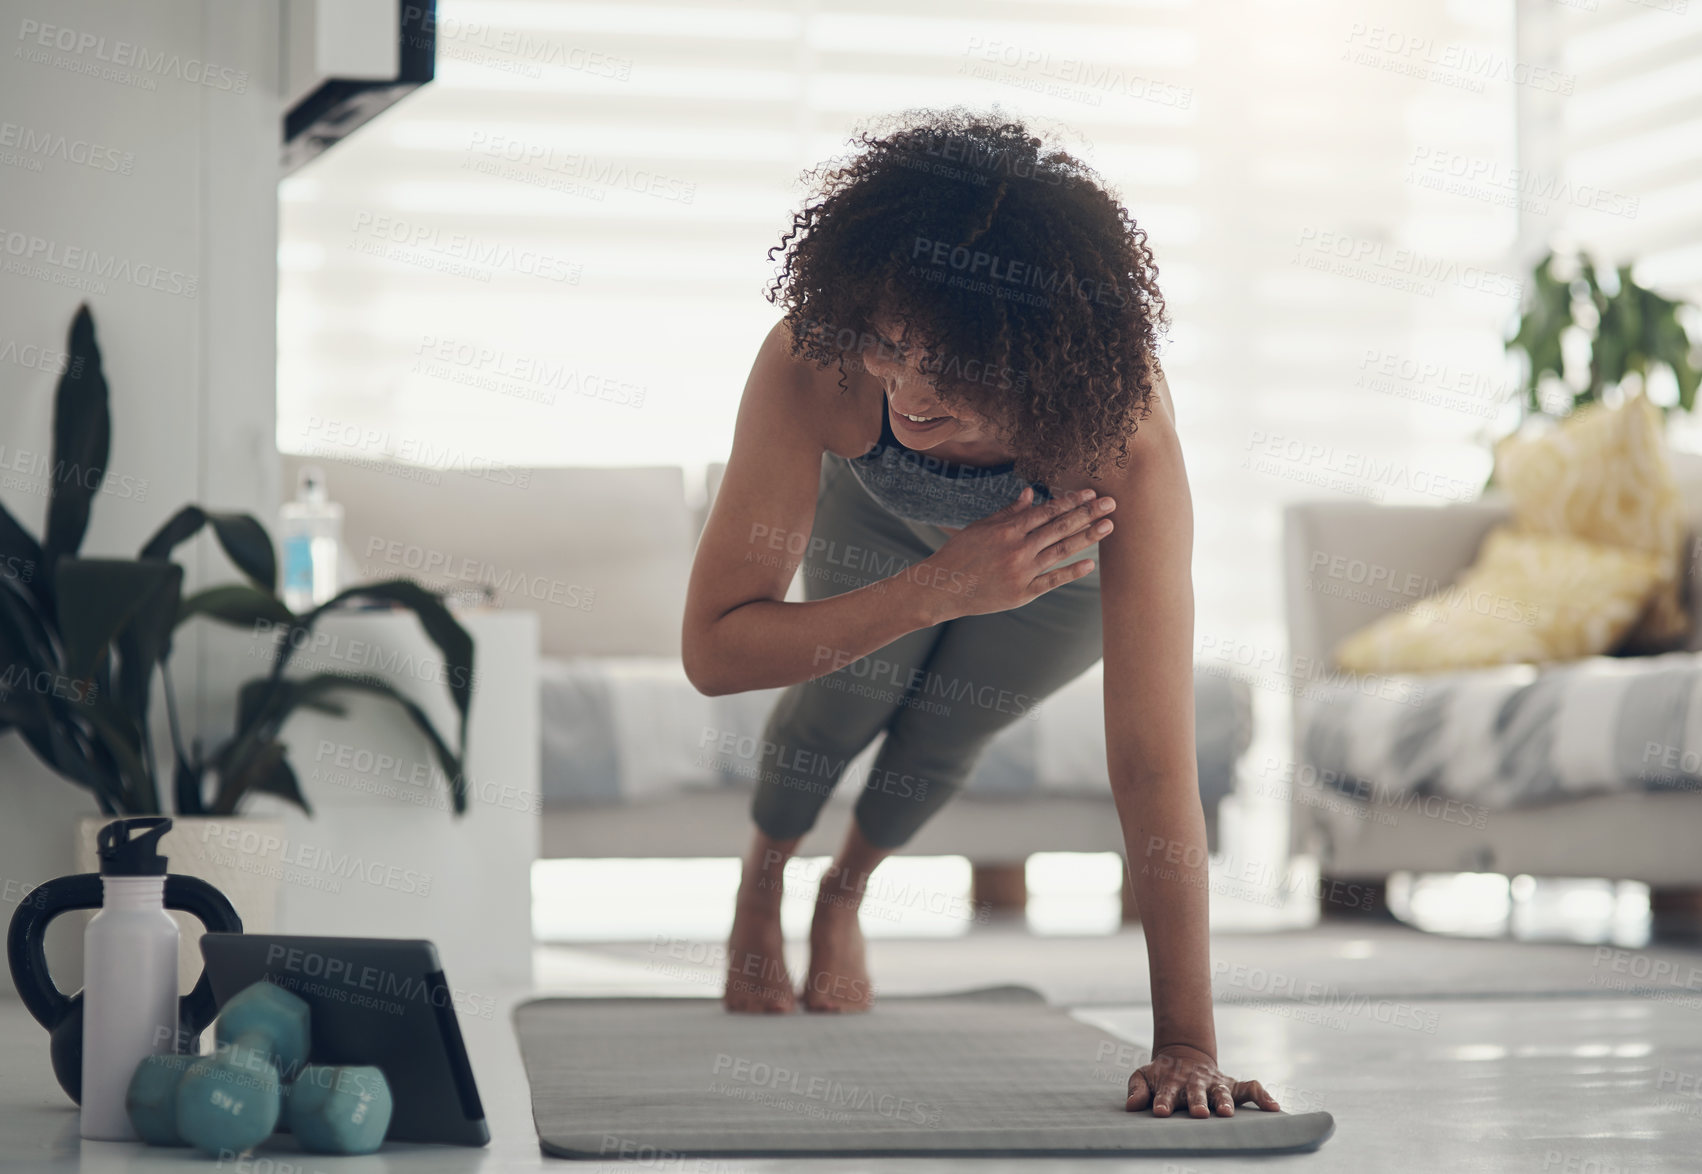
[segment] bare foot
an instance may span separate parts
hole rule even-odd
[[[784,867],[796,846],[796,841],[772,841],[759,833],[744,862],[728,949],[728,966],[722,1002],[728,1011],[746,1013],[783,1013],[795,1010],[797,998],[785,964],[781,915]]]
[[[803,993],[806,1010],[820,1012],[862,1012],[870,1009],[875,995],[866,965],[865,941],[857,918],[861,893],[841,886],[838,871],[831,867],[823,877],[810,932],[811,954],[808,976]]]
[[[778,907],[771,910],[740,901],[728,945],[728,967],[722,1003],[728,1011],[746,1013],[784,1013],[795,1010],[796,996],[784,961],[784,941]]]

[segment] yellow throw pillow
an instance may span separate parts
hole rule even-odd
[[[1689,618],[1680,598],[1680,572],[1685,525],[1682,500],[1666,457],[1661,413],[1640,394],[1611,407],[1596,405],[1583,407],[1547,433],[1509,436],[1496,447],[1495,480],[1510,494],[1515,522],[1527,532],[1562,535],[1649,554],[1658,560],[1660,579],[1648,609],[1628,637],[1638,649],[1656,650],[1678,646],[1689,632]]]
[[[1528,534],[1503,525],[1489,532],[1475,564],[1455,584],[1348,636],[1334,651],[1340,667],[1359,673],[1435,672],[1510,664],[1569,660],[1604,653],[1617,646],[1638,620],[1662,580],[1662,565],[1654,556],[1565,536]]]

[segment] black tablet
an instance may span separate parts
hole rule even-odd
[[[311,1008],[311,1063],[376,1066],[384,1073],[393,1093],[394,1111],[386,1140],[483,1146],[490,1135],[459,1026],[456,993],[447,982],[434,946],[430,941],[221,933],[206,933],[200,945],[218,1007],[252,983],[266,980],[301,997]]]

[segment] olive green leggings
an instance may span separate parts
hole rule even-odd
[[[965,616],[908,634],[855,661],[825,644],[817,649],[817,662],[835,670],[785,689],[766,722],[752,815],[760,830],[775,839],[797,839],[809,830],[849,762],[883,731],[886,735],[855,802],[855,820],[863,835],[877,847],[899,848],[963,785],[993,736],[1099,660],[1103,652],[1097,543],[1061,562],[1095,558],[1095,570],[1012,610]],[[945,591],[967,589],[970,584],[941,580],[919,565],[951,536],[938,527],[899,518],[874,502],[841,457],[824,454],[815,520],[803,567],[806,599],[830,597],[903,572]]]

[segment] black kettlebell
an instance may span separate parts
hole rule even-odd
[[[101,908],[104,888],[98,872],[61,877],[39,886],[21,900],[9,926],[7,948],[11,976],[19,996],[32,1015],[51,1032],[51,1061],[58,1082],[74,1102],[80,1104],[83,1039],[83,991],[67,997],[55,986],[49,974],[45,951],[45,931],[56,916],[73,910]],[[165,878],[164,907],[191,913],[211,932],[242,932],[241,920],[231,903],[217,888],[198,878],[170,874]],[[204,969],[192,991],[180,999],[177,1051],[195,1050],[200,1032],[211,1022],[217,1010],[209,978]]]

